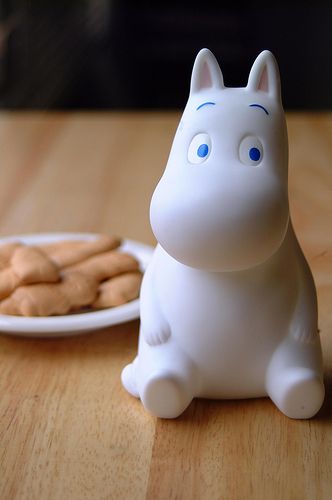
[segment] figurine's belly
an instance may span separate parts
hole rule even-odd
[[[170,326],[172,338],[178,345],[193,361],[199,370],[203,386],[201,395],[207,397],[227,397],[227,390],[232,397],[236,397],[236,387],[239,387],[238,397],[261,395],[265,394],[265,374],[268,363],[276,347],[287,333],[288,326],[296,298],[296,288],[291,280],[272,280],[270,284],[267,276],[246,277],[230,273],[226,275],[195,270],[182,265],[173,260],[163,259],[162,266],[158,266],[154,281],[155,289],[162,312]]]

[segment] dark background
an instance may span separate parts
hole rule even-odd
[[[61,109],[104,108],[126,109],[131,108],[182,108],[187,100],[192,65],[196,54],[201,47],[209,47],[220,61],[226,86],[245,86],[252,62],[260,51],[267,48],[273,51],[279,63],[282,79],[284,106],[289,109],[332,109],[332,70],[331,59],[332,37],[332,2],[292,3],[269,6],[260,2],[246,2],[243,6],[234,2],[213,3],[208,1],[194,2],[144,2],[123,0],[37,1],[0,0],[0,107],[10,109],[31,108],[44,109],[57,108]]]

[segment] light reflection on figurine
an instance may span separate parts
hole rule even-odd
[[[144,277],[141,292],[141,325],[138,354],[134,362],[123,368],[122,384],[133,396],[140,397],[145,408],[157,417],[172,418],[179,416],[195,397],[208,398],[247,398],[269,396],[283,413],[292,418],[310,418],[320,409],[324,398],[321,346],[317,329],[317,307],[315,287],[310,271],[296,238],[289,215],[287,183],[288,151],[286,123],[281,101],[279,73],[276,61],[270,51],[263,51],[254,62],[246,88],[226,88],[215,56],[207,49],[202,49],[197,56],[192,73],[190,96],[175,137],[166,169],[152,197],[150,216],[152,228],[159,243]]]

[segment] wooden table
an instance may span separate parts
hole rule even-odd
[[[332,114],[288,114],[290,144],[290,195],[292,216],[297,233],[312,268],[318,289],[320,314],[319,323],[324,352],[327,394],[325,404],[317,417],[309,421],[295,421],[284,417],[268,399],[237,401],[195,401],[179,419],[170,421],[155,419],[144,411],[140,402],[130,397],[120,384],[120,370],[134,355],[137,346],[138,320],[78,337],[54,340],[35,340],[0,336],[0,498],[29,500],[136,499],[311,500],[332,499],[332,270]],[[91,231],[115,233],[152,244],[154,240],[149,226],[148,211],[150,196],[164,168],[179,115],[175,113],[78,113],[74,114],[2,113],[0,117],[0,235],[53,231]]]

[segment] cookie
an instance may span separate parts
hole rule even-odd
[[[60,274],[58,268],[42,251],[35,247],[31,246],[18,245],[17,247],[13,249],[12,256],[8,263],[8,267],[0,271],[0,299],[7,297],[14,290],[21,285],[43,282],[55,282],[60,280]]]
[[[66,268],[69,270],[78,271],[87,275],[92,276],[98,281],[101,282],[112,277],[125,272],[134,271],[139,270],[139,263],[132,255],[125,253],[113,251],[109,251],[89,258],[73,266]]]
[[[90,241],[75,240],[71,241],[60,241],[52,244],[40,245],[39,248],[61,268],[71,266],[84,260],[94,255],[114,249],[120,246],[121,242],[119,238],[107,235],[102,235],[98,238]]]
[[[72,272],[68,273],[64,273],[60,282],[51,284],[41,283],[25,286],[20,286],[6,299],[0,302],[0,313],[4,314],[26,316],[40,316],[63,315],[90,304],[95,300],[98,290],[98,282],[91,277],[77,272]]]
[[[15,242],[13,243],[8,243],[0,245],[0,271],[8,267],[10,263],[10,260],[14,252],[18,247],[22,246],[20,242]]]
[[[114,277],[100,284],[96,300],[92,303],[92,307],[97,309],[118,306],[126,303],[138,297],[142,279],[142,273],[138,271],[134,272],[129,272]]]

